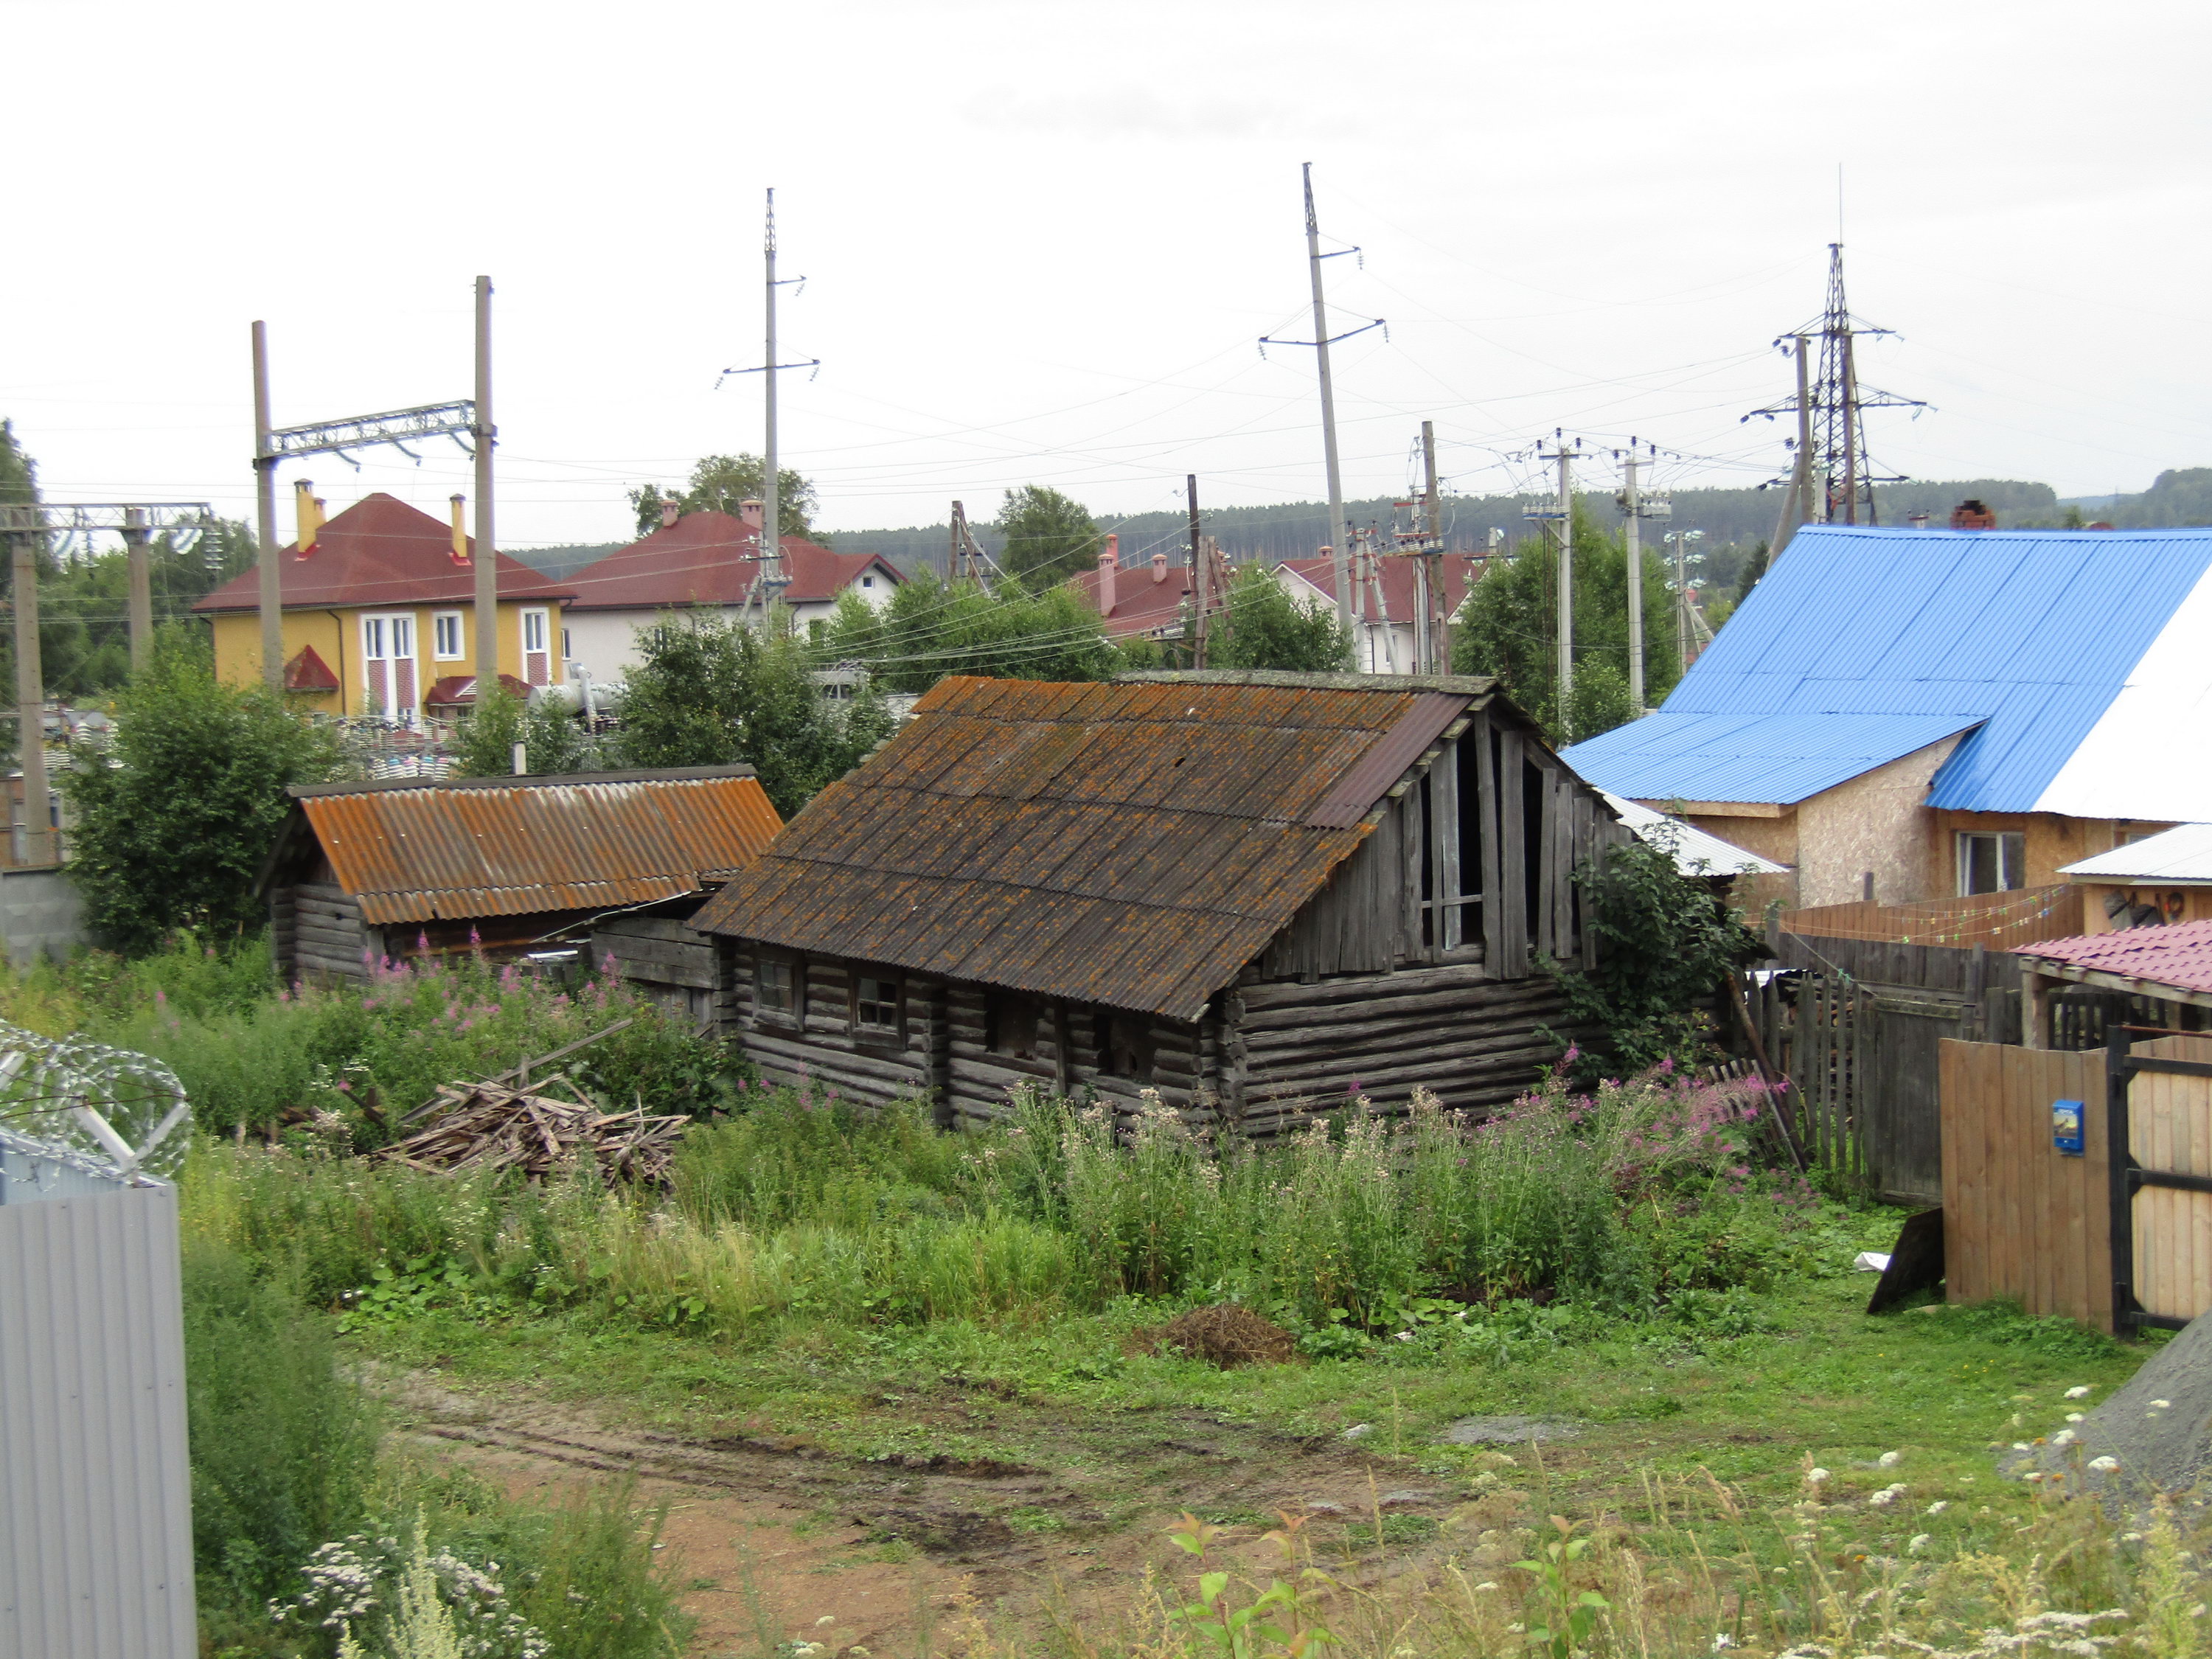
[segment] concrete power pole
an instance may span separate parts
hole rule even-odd
[[[481,274],[475,280],[475,397],[473,432],[475,450],[476,532],[472,559],[477,638],[477,707],[480,708],[499,682],[499,624],[494,485],[494,454],[496,435],[492,395],[491,343],[491,280]],[[518,669],[526,669],[518,639]]]
[[[1206,666],[1207,617],[1209,600],[1209,564],[1202,543],[1196,475],[1187,475],[1188,508],[1189,545],[1196,609],[1194,640],[1193,668],[1202,670]]]
[[[1334,418],[1328,334],[1316,216],[1310,179],[1310,162],[1303,166],[1306,241],[1308,245],[1315,341],[1317,357],[1329,515],[1328,541],[1331,551],[1332,568],[1340,623],[1349,627],[1352,612],[1350,561],[1345,531],[1341,483]]]
[[[134,675],[143,673],[151,664],[153,641],[153,621],[148,544],[149,533],[147,514],[143,507],[126,508],[121,534],[125,543],[129,593],[129,635],[131,669]]]
[[[53,863],[49,797],[43,744],[43,673],[40,646],[38,589],[39,564],[46,538],[40,507],[33,506],[0,508],[0,520],[4,520],[12,566],[18,748],[23,788],[23,862],[29,866],[43,866]]]
[[[1640,533],[1641,507],[1638,479],[1638,459],[1635,441],[1632,437],[1625,460],[1626,482],[1624,505],[1626,514],[1626,598],[1629,650],[1629,675],[1632,717],[1640,717],[1644,712],[1645,663],[1642,605],[1642,576]]]
[[[1810,519],[1813,466],[1813,423],[1809,390],[1809,339],[1802,333],[1794,337],[1796,381],[1796,408],[1798,430],[1796,458],[1775,532],[1770,542],[1769,565],[1778,557],[1798,526]]]
[[[780,512],[778,443],[776,306],[776,246],[773,187],[767,190],[764,245],[765,276],[765,383],[763,522],[759,548],[759,571],[763,581],[776,574],[780,546]],[[768,609],[764,587],[763,623]]]
[[[278,462],[272,434],[265,324],[258,319],[251,324],[255,429],[254,466],[256,475],[258,532],[260,545],[258,568],[258,605],[264,679],[271,690],[282,690],[283,672],[280,548],[276,525],[275,475]]]
[[[1539,459],[1556,462],[1558,468],[1558,498],[1555,514],[1530,513],[1528,517],[1554,517],[1559,526],[1558,603],[1556,679],[1558,718],[1560,730],[1571,738],[1568,714],[1573,683],[1572,461],[1579,448],[1579,441],[1571,447],[1560,433],[1555,433],[1555,453],[1547,456],[1539,450]]]

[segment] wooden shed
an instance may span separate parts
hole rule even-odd
[[[1402,1103],[1418,1083],[1460,1108],[1496,1107],[1528,1088],[1557,1050],[1538,1028],[1561,1019],[1561,995],[1541,961],[1589,959],[1572,869],[1627,836],[1617,819],[1486,678],[1217,672],[1129,675],[1106,685],[948,678],[920,700],[912,720],[869,762],[816,797],[759,861],[708,902],[694,925],[726,940],[732,1006],[748,1050],[769,1077],[813,1079],[866,1100],[926,1095],[946,1118],[997,1116],[1014,1085],[1097,1096],[1132,1108],[1148,1087],[1170,1104],[1270,1133],[1363,1092],[1380,1104]]]
[[[610,912],[684,901],[696,907],[711,887],[752,864],[781,825],[750,768],[743,767],[448,780],[408,779],[294,788],[295,808],[261,873],[277,966],[288,980],[314,976],[367,977],[379,963],[480,951],[495,957],[517,956]]]

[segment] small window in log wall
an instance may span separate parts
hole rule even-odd
[[[991,993],[986,1006],[986,1046],[994,1052],[1024,1059],[1036,1059],[1040,1052],[1041,1010],[1037,1000],[1013,994]]]
[[[861,974],[854,975],[850,1020],[855,1036],[891,1041],[902,1040],[902,998],[900,981],[891,977]]]
[[[1149,1083],[1153,1076],[1157,1048],[1151,1021],[1143,1018],[1100,1010],[1096,1022],[1099,1069],[1104,1075]]]
[[[755,968],[755,1008],[758,1017],[779,1024],[798,1024],[801,1018],[802,974],[799,963],[791,958],[763,955],[757,959]]]

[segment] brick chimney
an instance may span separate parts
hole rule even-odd
[[[673,527],[678,521],[681,516],[680,503],[673,497],[663,501],[660,506],[660,525],[663,529]]]
[[[764,503],[759,499],[746,499],[739,503],[739,518],[742,524],[757,532],[764,527]]]
[[[1996,515],[1978,499],[1967,499],[1953,510],[1950,520],[1950,527],[1955,530],[1991,530],[1996,527]]]
[[[1155,584],[1164,582],[1167,578],[1170,566],[1167,555],[1164,552],[1155,552],[1152,556],[1152,579]]]
[[[1097,605],[1102,617],[1111,617],[1115,607],[1117,595],[1118,552],[1118,534],[1109,534],[1105,537],[1103,544],[1097,556]]]

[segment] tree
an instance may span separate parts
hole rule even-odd
[[[1700,1006],[1739,969],[1765,956],[1765,943],[1745,927],[1705,882],[1678,872],[1671,850],[1638,840],[1609,849],[1601,866],[1584,864],[1576,873],[1586,916],[1597,938],[1597,966],[1586,970],[1545,964],[1557,976],[1565,1001],[1566,1024],[1582,1030],[1579,1080],[1591,1084],[1604,1075],[1627,1076],[1671,1057],[1685,1065],[1702,1062],[1705,1044]]]
[[[889,603],[878,612],[848,590],[841,599],[820,643],[823,660],[854,662],[868,669],[872,681],[887,690],[920,693],[950,674],[1064,681],[1102,680],[1129,665],[1129,654],[1113,643],[1097,610],[1068,586],[1055,586],[1034,593],[1010,580],[990,591],[972,581],[944,582],[927,572],[894,589]]]
[[[736,516],[742,502],[763,496],[766,473],[763,458],[753,453],[704,456],[693,468],[687,484],[680,490],[663,492],[658,485],[649,483],[625,492],[635,512],[638,534],[642,537],[660,527],[662,506],[673,500],[684,514],[713,510]],[[817,539],[810,520],[818,504],[814,484],[796,471],[779,467],[778,534]]]
[[[1299,603],[1273,571],[1257,562],[1245,566],[1234,578],[1224,598],[1225,611],[1210,632],[1208,665],[1224,668],[1327,672],[1347,668],[1352,661],[1353,634],[1329,604]]]
[[[58,784],[74,814],[67,872],[82,893],[90,926],[127,951],[150,949],[177,928],[227,933],[257,927],[262,916],[252,887],[289,808],[288,786],[327,781],[337,774],[340,756],[330,729],[312,725],[264,685],[230,686],[218,680],[207,642],[177,629],[164,631],[153,664],[118,700],[112,741],[74,744]]]
[[[1055,585],[1094,563],[1102,541],[1089,510],[1060,492],[1046,485],[1029,484],[1007,492],[994,526],[1006,540],[1000,559],[1003,568],[1037,591]]]
[[[619,746],[626,763],[641,768],[751,764],[771,801],[786,817],[796,813],[812,795],[859,763],[890,735],[893,722],[872,686],[846,704],[825,698],[811,677],[808,649],[782,625],[762,632],[708,614],[663,620],[638,635],[639,664],[627,675]]]
[[[453,775],[477,778],[512,775],[514,744],[524,744],[530,775],[561,775],[586,769],[594,758],[594,745],[571,715],[552,702],[529,703],[501,684],[483,698],[461,723],[454,744]]]
[[[1628,718],[1626,538],[1607,532],[1577,509],[1573,529],[1577,692],[1572,708],[1560,710],[1557,692],[1558,555],[1550,538],[1528,538],[1474,586],[1454,631],[1453,662],[1456,672],[1497,676],[1515,703],[1537,720],[1555,744],[1583,740]],[[1674,599],[1664,562],[1648,548],[1642,554],[1646,705],[1658,704],[1680,678],[1680,654]],[[1606,670],[1585,696],[1580,684],[1601,664]]]

